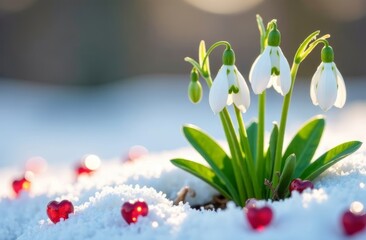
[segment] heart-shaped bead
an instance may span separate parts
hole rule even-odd
[[[262,230],[271,223],[273,216],[273,212],[271,208],[267,206],[261,207],[263,208],[258,208],[254,206],[250,206],[247,208],[245,208],[246,216],[248,221],[253,229],[260,231]]]
[[[24,177],[20,178],[22,179],[14,180],[12,183],[12,187],[14,192],[17,196],[23,191],[29,191],[29,190],[31,186],[31,182]]]
[[[341,218],[343,229],[346,235],[352,235],[357,233],[365,229],[366,229],[366,213],[354,213],[350,211],[346,211],[342,216],[342,220]]]
[[[122,205],[121,210],[121,214],[122,216],[128,224],[135,223],[137,222],[139,216],[147,216],[149,209],[148,211],[148,206],[146,202],[141,199],[138,199],[140,200],[126,202]]]
[[[297,192],[302,193],[304,190],[309,188],[312,189],[314,188],[314,186],[312,182],[308,180],[303,180],[299,178],[295,178],[297,179],[292,180],[289,187],[290,192],[295,191],[299,191]]]
[[[70,214],[74,212],[74,208],[73,204],[69,201],[68,200],[64,200],[60,202],[54,201],[49,202],[47,206],[47,214],[50,219],[53,223],[56,223],[60,221],[62,219],[61,218],[65,220],[68,219],[69,215]]]

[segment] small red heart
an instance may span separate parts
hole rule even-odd
[[[250,206],[247,208],[245,208],[246,216],[248,221],[253,229],[260,231],[262,230],[271,223],[273,216],[273,212],[271,208],[267,206],[261,207],[263,208],[258,208],[254,206]]]
[[[126,202],[122,205],[121,210],[121,214],[122,216],[128,224],[134,223],[137,222],[139,216],[147,216],[148,212],[148,206],[146,202],[145,203],[142,199],[138,199],[140,200]]]
[[[343,229],[346,235],[352,235],[366,229],[366,213],[357,214],[353,213],[350,211],[346,211],[342,216],[341,222],[342,220]]]
[[[299,178],[297,178],[291,181],[289,188],[290,192],[295,191],[299,191],[297,192],[301,193],[306,189],[308,188],[313,189],[314,187],[313,183],[311,181],[307,180],[302,180]]]
[[[69,215],[70,214],[74,212],[74,208],[73,204],[69,201],[68,200],[64,200],[60,202],[54,201],[49,202],[47,206],[47,214],[51,221],[56,224],[56,223],[60,221],[61,218],[65,219],[64,220],[68,219]]]
[[[76,174],[79,176],[84,174],[86,175],[90,175],[95,171],[88,168],[81,164],[81,165],[76,167]]]
[[[31,182],[24,177],[23,178],[16,180],[15,179],[12,183],[12,186],[13,190],[17,197],[21,192],[22,190],[27,191],[29,190],[31,186]]]

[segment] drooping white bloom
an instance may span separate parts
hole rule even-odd
[[[346,89],[345,85],[344,80],[341,74],[338,70],[334,62],[322,62],[318,67],[311,81],[310,93],[311,99],[314,105],[319,105],[322,110],[326,111],[330,109],[333,105],[339,108],[343,107],[346,101]]]
[[[280,47],[278,46],[270,46],[268,45],[265,49],[262,54],[260,54],[254,62],[251,68],[249,76],[249,80],[251,84],[253,90],[255,94],[260,94],[267,88],[273,86],[275,90],[279,93],[284,96],[289,92],[291,85],[291,79],[290,68],[289,64]]]
[[[223,65],[220,69],[216,77],[213,82],[209,95],[209,103],[212,111],[216,114],[223,110],[226,105],[231,105],[233,102],[237,108],[242,112],[246,112],[250,104],[250,96],[249,89],[246,83],[244,78],[241,74],[237,69],[235,65]]]

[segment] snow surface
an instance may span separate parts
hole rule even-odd
[[[275,216],[271,225],[262,232],[252,231],[243,215],[243,210],[231,203],[226,210],[216,212],[192,210],[188,203],[174,206],[172,201],[183,186],[190,186],[197,194],[195,198],[188,198],[191,204],[206,203],[216,192],[199,180],[171,165],[169,159],[177,156],[198,159],[197,155],[191,148],[148,155],[132,162],[122,162],[118,160],[106,161],[94,175],[82,177],[76,182],[71,170],[61,166],[57,167],[51,166],[47,172],[36,177],[33,183],[33,189],[29,194],[25,193],[16,199],[9,197],[11,193],[2,190],[0,204],[0,239],[122,239],[249,239],[339,239],[346,239],[342,232],[340,221],[341,214],[354,201],[360,201],[366,205],[366,152],[360,152],[340,162],[320,177],[315,190],[305,192],[301,195],[296,193],[290,198],[279,202],[267,203],[273,208]],[[143,197],[149,206],[149,216],[140,219],[137,224],[129,225],[121,218],[120,209],[123,202]],[[47,217],[46,212],[47,202],[54,200],[68,199],[74,203],[76,213],[67,220],[54,225]],[[1,179],[9,173],[14,174],[17,170],[2,169],[0,173]],[[351,238],[353,239],[365,239],[366,231]]]
[[[217,192],[198,179],[175,167],[168,161],[172,158],[181,157],[199,161],[203,161],[192,148],[164,151],[156,151],[186,145],[178,127],[185,122],[192,122],[202,127],[215,137],[223,138],[217,120],[204,103],[194,109],[186,103],[186,95],[168,94],[172,101],[162,101],[161,97],[171,85],[163,89],[150,85],[158,92],[142,109],[138,107],[142,102],[133,102],[127,116],[124,111],[127,105],[118,106],[124,101],[117,97],[122,91],[129,98],[133,97],[130,93],[143,94],[136,91],[112,86],[106,93],[93,100],[94,94],[81,101],[76,97],[80,92],[76,91],[67,102],[73,108],[61,107],[65,96],[57,89],[38,89],[30,91],[22,87],[18,88],[10,84],[0,88],[0,111],[3,123],[0,128],[6,141],[1,142],[0,179],[0,240],[20,239],[24,240],[37,239],[55,240],[60,239],[157,239],[162,240],[187,239],[260,239],[264,240],[309,239],[366,239],[366,231],[349,238],[344,235],[340,223],[340,217],[353,201],[359,201],[366,206],[366,147],[337,164],[321,176],[315,184],[316,189],[299,194],[295,193],[291,198],[277,202],[259,203],[270,205],[274,211],[274,219],[271,225],[262,232],[253,231],[248,225],[242,209],[230,203],[227,209],[218,212],[193,210],[188,206],[208,202]],[[366,140],[364,85],[354,87],[353,101],[349,101],[344,109],[329,112],[326,133],[317,155],[339,143],[349,140]],[[35,176],[30,193],[24,193],[18,198],[13,198],[10,182],[22,174],[21,160],[38,153],[44,153],[49,165],[47,171]],[[96,149],[96,154],[103,153],[102,165],[94,175],[75,178],[73,160],[91,149]],[[293,109],[290,113],[289,129],[291,134],[305,120],[319,112],[310,103],[304,103],[305,90],[295,95]],[[127,225],[120,215],[120,207],[125,201],[142,198],[149,204],[149,214],[133,225]],[[54,225],[47,217],[46,206],[49,201],[68,199],[75,205],[75,213],[67,220]],[[146,140],[143,144],[154,151],[148,155],[131,162],[124,162],[120,159],[105,156],[121,154],[115,149],[122,149],[134,143],[141,143],[141,137]],[[196,192],[196,197],[187,197],[188,203],[174,206],[173,201],[183,186],[188,186]],[[165,110],[179,108],[179,114],[170,110],[168,120],[155,116],[153,107],[159,102],[166,103],[158,107]],[[77,109],[85,109],[86,118],[74,118],[70,116],[79,114]],[[99,104],[99,110],[88,114],[93,108],[86,103],[90,101]],[[151,126],[165,126],[148,129],[144,115],[149,116]],[[251,106],[248,118],[252,118],[257,107]],[[268,119],[276,119],[272,107],[268,114]],[[141,84],[137,83],[132,89],[140,89]],[[21,95],[27,97],[17,99],[12,97]],[[58,122],[59,117],[65,117],[64,121]],[[277,109],[280,103],[273,101]],[[187,87],[185,83],[176,88]],[[120,146],[111,143],[122,142]],[[127,131],[134,128],[137,132]],[[105,116],[110,116],[105,123]],[[115,114],[114,109],[120,109]],[[71,134],[76,139],[70,139]]]

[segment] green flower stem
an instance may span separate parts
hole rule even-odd
[[[263,93],[258,96],[258,124],[257,141],[256,164],[256,171],[258,175],[258,178],[260,186],[265,183],[264,182],[264,173],[265,169],[264,154],[264,141],[265,125],[266,95],[266,91],[263,92]],[[260,33],[260,53],[263,53],[264,50],[266,45],[266,40],[268,32],[267,32],[265,27],[264,26],[262,18],[258,15],[256,16],[258,28]]]
[[[235,113],[237,118],[237,122],[238,122],[240,134],[242,138],[244,146],[244,149],[246,158],[245,160],[246,166],[244,169],[246,172],[243,173],[247,176],[249,174],[251,181],[252,179],[252,184],[254,195],[257,199],[261,198],[261,193],[256,175],[256,173],[253,159],[251,151],[247,134],[244,122],[240,111],[235,105]]]
[[[284,139],[284,135],[286,127],[288,113],[289,107],[291,100],[294,86],[298,69],[299,68],[299,64],[294,61],[292,66],[291,69],[291,87],[289,92],[284,98],[280,123],[278,136],[275,156],[275,160],[272,177],[272,185],[275,189],[276,188],[279,180],[278,173],[280,173],[282,160],[283,143]]]
[[[219,41],[215,43],[207,50],[207,51],[205,56],[202,62],[201,66],[204,66],[206,61],[207,60],[209,56],[215,48],[222,45],[226,46],[227,49],[231,49],[231,46],[229,42],[225,41]],[[203,76],[205,78],[210,76]]]
[[[258,131],[257,146],[256,161],[256,165],[257,169],[256,169],[258,176],[259,183],[260,185],[264,184],[264,173],[265,169],[264,154],[264,142],[265,122],[265,116],[266,96],[266,91],[263,92],[263,93],[258,96]]]
[[[240,147],[233,125],[231,118],[228,111],[226,107],[219,113],[220,119],[222,123],[229,147],[231,154],[234,173],[237,184],[239,195],[239,202],[237,202],[238,205],[243,206],[248,196],[253,196],[251,189],[246,185],[250,185],[250,179],[247,174],[244,174],[245,168],[244,169],[241,163],[244,161],[242,154],[241,156]],[[204,77],[207,83],[209,88],[211,87],[212,83],[212,79],[209,75],[208,77]],[[243,183],[246,184],[245,189]]]
[[[239,200],[238,205],[242,206],[245,201],[247,198],[251,193],[246,185],[245,188],[243,184],[244,183],[248,182],[244,180],[242,172],[240,168],[240,162],[239,155],[235,146],[236,146],[235,141],[236,137],[233,133],[231,129],[232,125],[232,122],[230,117],[227,113],[228,113],[226,108],[221,112],[220,113],[220,119],[222,123],[225,133],[230,150],[232,159],[233,168],[239,194]]]

